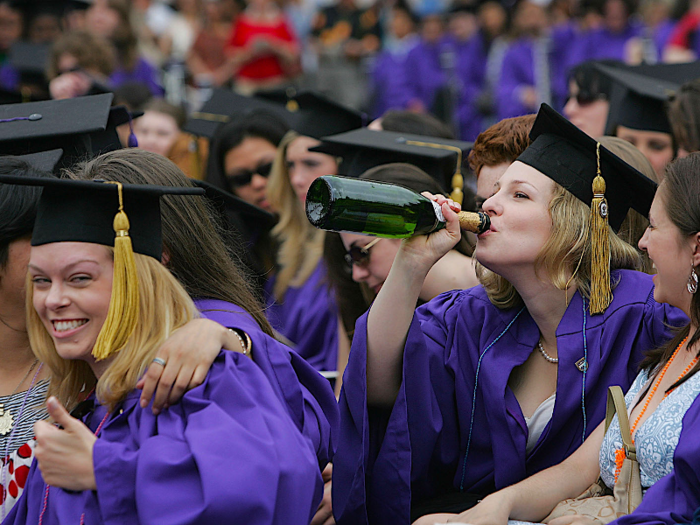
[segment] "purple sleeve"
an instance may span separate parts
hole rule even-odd
[[[451,488],[459,446],[456,400],[454,393],[454,378],[445,363],[446,348],[451,348],[451,330],[459,301],[460,293],[447,293],[436,298],[417,311],[410,326],[404,351],[403,370],[404,378],[392,409],[380,410],[368,406],[366,394],[366,314],[358,320],[340,400],[341,426],[338,449],[334,462],[333,483],[333,508],[338,524],[409,523],[412,491],[425,497]]]
[[[503,60],[499,85],[497,89],[497,106],[499,119],[514,117],[532,113],[534,109],[525,107],[520,100],[520,93],[524,87],[534,87],[533,59],[530,46],[515,41],[506,52]]]
[[[696,399],[683,417],[683,426],[674,455],[674,468],[672,472],[660,480],[648,489],[639,507],[631,514],[618,519],[612,524],[619,525],[673,525],[677,523],[687,523],[692,521],[693,515],[700,505],[700,441],[697,436],[700,431],[700,397]]]
[[[373,118],[379,118],[387,111],[391,109],[405,109],[411,100],[411,96],[408,84],[403,60],[396,59],[386,52],[379,55],[372,69],[371,76],[373,99]]]
[[[320,500],[322,483],[315,455],[282,406],[255,363],[240,354],[222,352],[203,384],[187,393],[180,403],[154,417],[149,409],[135,408],[129,419],[129,437],[109,434],[107,425],[103,432],[105,442],[94,450],[98,500],[103,517],[119,517],[115,522],[128,522],[180,524],[191,523],[308,524]],[[112,497],[126,491],[124,498]]]
[[[303,435],[309,439],[316,453],[321,470],[333,458],[339,423],[338,406],[329,381],[322,376],[305,360],[286,346],[262,332],[253,318],[239,307],[222,301],[200,300],[196,304],[204,316],[227,327],[241,329],[250,336],[253,344],[253,360],[260,368],[278,397],[283,401],[291,417]]]

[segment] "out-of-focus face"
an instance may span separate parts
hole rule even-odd
[[[25,281],[30,253],[30,242],[28,238],[15,240],[9,244],[7,262],[0,270],[0,294],[4,308],[0,315],[4,318],[12,318],[12,328],[19,331],[25,331]]]
[[[50,43],[56,40],[61,35],[61,27],[59,18],[50,14],[40,14],[33,19],[30,26],[29,25],[28,34],[29,40],[33,43]]]
[[[483,211],[489,215],[491,220],[491,229],[479,235],[476,252],[476,259],[483,265],[513,282],[517,281],[518,274],[524,271],[531,272],[537,256],[550,236],[552,225],[549,208],[554,182],[539,171],[517,160],[508,168],[495,185],[495,193],[482,204]]]
[[[319,141],[310,137],[300,136],[292,141],[287,147],[286,156],[286,161],[287,169],[291,184],[297,196],[301,202],[305,202],[307,193],[310,186],[314,180],[321,176],[337,174],[338,166],[335,157],[321,153],[307,151],[311,148],[320,144]]]
[[[507,19],[507,15],[505,10],[499,2],[490,1],[484,4],[483,4],[479,11],[479,17],[480,25],[490,36],[498,36],[504,31]]]
[[[140,148],[163,156],[167,156],[178,137],[180,133],[176,120],[172,116],[162,113],[154,111],[146,111],[142,116],[134,121],[133,128]]]
[[[629,128],[622,126],[617,126],[616,136],[630,143],[639,149],[649,161],[654,169],[659,180],[663,179],[666,167],[674,158],[674,154],[673,143],[671,135],[667,133],[652,131],[643,131]]]
[[[31,247],[29,273],[33,286],[33,306],[54,343],[59,357],[69,360],[84,360],[94,367],[95,361],[91,353],[108,313],[112,290],[113,262],[110,252],[103,246],[97,244],[76,242],[61,242]]]
[[[91,6],[86,11],[85,19],[86,29],[95,35],[104,38],[111,38],[114,34],[120,23],[119,13],[115,10],[109,7],[106,0],[95,0]]]
[[[578,86],[575,82],[571,81],[569,85],[569,98],[563,110],[565,116],[575,125],[590,136],[596,138],[604,135],[610,104],[605,98],[583,99],[580,95]]]
[[[448,26],[450,34],[460,41],[464,42],[465,41],[472,37],[478,28],[476,16],[474,14],[466,12],[460,12],[450,15]]]
[[[503,163],[493,166],[484,165],[479,172],[477,179],[477,186],[476,199],[477,209],[481,210],[484,201],[490,197],[495,191],[495,184],[500,178],[510,165],[510,163]]]
[[[248,137],[237,146],[228,151],[224,158],[224,168],[228,184],[232,193],[249,203],[269,211],[271,208],[266,196],[266,189],[268,177],[276,154],[276,147],[265,139],[257,137]]]
[[[547,18],[544,9],[540,6],[532,2],[526,1],[521,3],[517,11],[514,22],[515,27],[520,31],[526,34],[534,35],[537,34],[545,28],[547,24]]]
[[[613,33],[621,33],[627,27],[628,19],[628,14],[626,6],[622,0],[606,0],[603,10],[604,22],[606,27]]]
[[[421,25],[421,35],[424,40],[429,43],[436,43],[442,37],[443,31],[443,23],[439,16],[429,15],[424,18]]]
[[[22,37],[23,26],[21,13],[17,10],[11,8],[8,4],[4,3],[0,5],[0,50],[5,51],[9,50],[12,44]]]
[[[348,233],[340,233],[341,238],[346,251],[354,251],[357,260],[352,266],[352,277],[355,282],[364,283],[376,293],[381,289],[387,277],[400,246],[400,239],[381,239],[374,237]],[[374,241],[378,241],[370,247],[364,248]]]
[[[656,269],[656,273],[653,277],[654,287],[654,299],[660,303],[667,303],[677,307],[688,313],[692,296],[686,288],[691,269],[693,249],[692,237],[685,237],[681,232],[671,221],[666,210],[664,190],[662,185],[657,192],[652,204],[649,215],[650,224],[639,243],[639,248],[647,252]]]
[[[414,32],[414,25],[410,16],[402,9],[394,9],[391,11],[390,30],[394,37],[401,39]]]

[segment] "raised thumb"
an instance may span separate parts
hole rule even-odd
[[[65,429],[68,429],[76,419],[72,417],[56,397],[52,396],[47,399],[47,410],[50,417],[57,423]]]

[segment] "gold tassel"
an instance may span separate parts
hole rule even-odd
[[[452,193],[450,194],[450,198],[455,202],[461,205],[463,202],[463,191],[462,191],[464,183],[463,177],[458,167],[458,171],[454,174],[451,182],[453,189]]]
[[[135,260],[131,240],[128,233],[130,227],[128,218],[123,208],[122,184],[117,182],[119,201],[119,210],[114,219],[113,227],[115,231],[114,256],[114,266],[112,292],[109,308],[105,322],[97,338],[92,354],[98,361],[106,358],[120,350],[124,347],[135,328],[139,314],[139,291]]]
[[[597,175],[594,179],[592,187],[593,195],[590,212],[591,265],[591,287],[590,310],[591,314],[603,313],[613,299],[610,286],[610,245],[608,221],[608,204],[605,198],[606,184],[601,174],[600,161],[600,143],[596,145],[597,165]]]

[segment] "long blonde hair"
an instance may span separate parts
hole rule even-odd
[[[295,193],[291,184],[286,161],[287,150],[290,144],[301,135],[293,131],[289,131],[280,142],[272,167],[267,187],[267,197],[271,205],[279,214],[279,221],[272,230],[272,234],[279,240],[280,244],[277,256],[278,270],[273,292],[276,299],[281,301],[289,286],[299,286],[305,282],[317,267],[323,253],[324,232],[313,227],[307,219],[304,208]]]
[[[52,376],[47,396],[55,395],[70,411],[94,386],[99,401],[111,411],[135,388],[136,383],[152,360],[157,350],[176,328],[199,316],[194,304],[185,290],[166,268],[158,261],[149,256],[135,254],[140,296],[140,318],[126,345],[115,356],[98,382],[87,362],[80,360],[65,360],[58,355],[52,339],[42,323],[33,306],[33,283],[28,275],[26,297],[28,317],[27,325],[30,344],[36,356],[49,367]],[[104,247],[113,255],[113,247]]]
[[[549,238],[535,259],[535,268],[538,275],[544,275],[557,289],[564,290],[573,283],[581,295],[588,299],[590,295],[591,276],[589,220],[590,208],[559,184],[555,183],[549,205],[549,210],[552,221],[552,229]],[[477,276],[484,287],[492,303],[499,308],[506,309],[524,304],[522,299],[513,285],[503,277],[477,263]],[[610,228],[610,269],[638,269],[641,264],[640,255],[634,248],[621,239]]]

